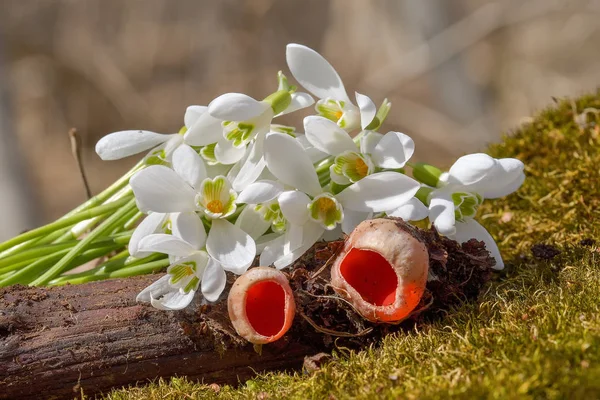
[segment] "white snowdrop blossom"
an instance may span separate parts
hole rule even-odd
[[[175,258],[174,262],[167,268],[167,275],[147,287],[137,296],[137,300],[150,302],[156,308],[168,310],[176,310],[184,308],[189,305],[199,287],[205,299],[214,302],[218,299],[226,284],[226,274],[222,266],[205,251],[206,235],[203,224],[198,215],[192,212],[177,214],[173,219],[173,234],[151,234],[142,239],[139,243],[140,251],[163,253]]]
[[[239,170],[232,181],[233,188],[240,191],[259,177],[265,166],[262,147],[265,135],[272,130],[272,119],[313,105],[315,101],[309,94],[295,91],[295,87],[290,86],[285,76],[280,72],[278,76],[279,86],[277,91],[261,101],[240,93],[228,93],[220,96],[211,102],[208,107],[208,111],[211,116],[222,121],[223,135],[215,145],[213,150],[214,160],[222,164],[229,164],[240,163]],[[281,129],[281,125],[275,125],[274,130]]]
[[[368,218],[371,213],[384,211],[401,205],[413,197],[419,188],[419,184],[411,178],[396,172],[383,172],[370,175],[349,186],[336,195],[322,188],[317,174],[310,159],[299,142],[287,135],[275,133],[270,133],[265,140],[265,156],[268,168],[281,182],[297,189],[283,192],[277,197],[282,214],[291,223],[286,234],[267,246],[261,255],[261,265],[273,264],[279,268],[286,267],[317,241],[325,231],[331,231],[340,225],[343,232],[348,233],[359,223]]]
[[[409,136],[398,132],[389,132],[384,135],[371,131],[364,132],[359,148],[347,132],[342,129],[335,123],[323,117],[315,116],[309,116],[304,119],[304,125],[306,138],[317,150],[335,157],[334,161],[330,168],[331,180],[340,185],[348,185],[356,182],[374,173],[376,168],[382,169],[398,169],[404,167],[414,152],[414,142]]]
[[[376,129],[381,123],[389,111],[391,104],[384,100],[380,115],[376,118],[377,108],[368,96],[355,92],[356,106],[350,100],[340,76],[330,63],[322,56],[314,50],[299,44],[287,44],[286,57],[288,66],[294,77],[305,89],[320,99],[316,104],[315,109],[319,115],[337,123],[340,128],[350,131],[360,128],[364,130],[374,122],[375,126],[371,129]]]
[[[110,200],[133,194],[136,202],[128,200],[127,219],[121,225],[127,232],[129,257],[123,263],[149,272],[156,253],[165,255],[166,274],[141,292],[137,299],[164,310],[180,310],[191,304],[197,291],[205,301],[214,302],[220,299],[226,285],[227,273],[242,275],[260,255],[260,265],[271,265],[279,269],[289,266],[319,240],[335,240],[349,234],[361,221],[385,215],[411,221],[428,219],[440,233],[462,242],[473,238],[484,241],[500,270],[504,265],[494,238],[475,220],[481,201],[507,195],[518,189],[524,181],[523,163],[512,158],[496,159],[484,154],[473,154],[462,157],[445,173],[432,165],[411,162],[416,145],[408,135],[393,131],[377,133],[392,108],[386,99],[378,109],[370,98],[357,92],[351,100],[338,73],[329,62],[314,50],[300,44],[289,44],[286,49],[287,64],[296,81],[319,100],[315,103],[311,94],[300,92],[279,72],[277,89],[261,100],[239,93],[227,93],[217,97],[206,106],[189,106],[184,115],[184,126],[175,134],[162,134],[141,130],[130,130],[111,133],[97,142],[96,151],[103,160],[113,160],[148,151],[128,182],[123,178]],[[304,116],[302,134],[293,126],[281,125],[276,118],[314,105],[317,115]],[[93,218],[78,223],[72,231],[81,235],[94,222]],[[138,216],[134,203],[146,216],[128,236]],[[412,177],[405,175],[405,169],[411,169]]]
[[[525,179],[523,163],[517,159],[511,158],[496,159],[481,153],[477,153],[461,157],[453,164],[449,171],[440,176],[438,187],[432,190],[427,197],[429,205],[429,218],[438,231],[443,234],[462,242],[475,238],[484,242],[488,250],[496,260],[496,269],[504,269],[504,264],[498,248],[494,240],[484,227],[479,224],[474,218],[478,208],[485,199],[492,199],[502,197],[513,193],[521,186]]]
[[[207,177],[204,163],[198,154],[189,146],[181,146],[173,153],[173,170],[165,166],[152,165],[138,172],[131,178],[130,183],[139,205],[142,210],[161,213],[186,212],[198,212],[211,223],[206,244],[207,253],[222,265],[225,269],[238,274],[243,273],[251,264],[256,254],[255,242],[247,233],[226,219],[235,212],[237,193],[231,189],[231,185],[225,176]]]
[[[130,156],[151,149],[146,158],[146,163],[151,164],[170,162],[173,152],[181,145],[200,146],[209,144],[218,140],[222,131],[220,121],[211,117],[206,106],[189,106],[186,111],[184,118],[185,125],[178,133],[170,134],[163,134],[142,130],[130,130],[115,132],[103,137],[96,145],[96,153],[104,160],[115,160]]]

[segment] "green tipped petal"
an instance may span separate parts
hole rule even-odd
[[[235,202],[237,196],[236,192],[231,189],[231,186],[227,179],[223,176],[218,176],[213,179],[207,178],[202,182],[197,199],[197,204],[203,208],[206,216],[211,219],[225,218],[234,213],[237,208]]]
[[[210,165],[214,165],[218,163],[218,162],[215,155],[215,151],[216,143],[214,143],[209,145],[202,147],[199,153],[202,158]]]
[[[475,216],[478,208],[481,204],[483,202],[483,198],[479,194],[475,193],[460,192],[452,193],[452,199],[455,205],[455,215],[457,220],[462,221],[466,218],[471,218]]]
[[[334,161],[333,171],[335,174],[347,177],[352,183],[359,181],[373,172],[374,167],[370,159],[358,153],[347,151],[337,156]]]
[[[192,261],[187,261],[179,264],[175,264],[171,266],[167,269],[167,272],[170,276],[169,283],[175,287],[182,288],[186,294],[191,290],[195,290],[199,281],[196,275],[197,267],[196,262]],[[195,280],[195,286],[190,284]]]
[[[309,211],[311,219],[321,224],[326,230],[333,230],[337,225],[343,221],[343,210],[341,204],[331,195],[326,193],[316,197],[309,205]]]
[[[252,134],[255,129],[255,125],[250,123],[244,122],[235,123],[230,121],[225,121],[223,125],[225,137],[227,140],[232,141],[233,145],[238,148],[246,145],[252,138]]]

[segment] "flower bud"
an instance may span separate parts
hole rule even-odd
[[[295,315],[295,300],[287,278],[282,272],[270,267],[258,267],[250,269],[236,280],[232,287],[228,297],[228,310],[231,322],[239,335],[253,344],[266,344],[280,339],[290,328]]]
[[[422,242],[403,228],[400,223],[392,219],[375,219],[364,221],[355,228],[346,241],[343,249],[334,262],[331,273],[331,284],[337,293],[351,302],[358,312],[368,321],[394,323],[405,319],[419,303],[426,286],[429,264],[428,250]]]

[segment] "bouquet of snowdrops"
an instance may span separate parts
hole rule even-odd
[[[176,310],[188,306],[198,291],[209,302],[218,301],[226,285],[226,271],[240,276],[249,269],[258,255],[260,265],[287,268],[317,241],[338,239],[351,232],[362,221],[381,216],[398,217],[410,222],[428,219],[439,232],[461,242],[474,238],[482,240],[496,261],[495,269],[503,269],[503,262],[493,238],[475,219],[479,205],[485,200],[507,195],[517,190],[524,181],[523,165],[518,159],[496,159],[480,153],[460,157],[446,173],[432,165],[410,161],[416,146],[406,133],[380,131],[393,104],[384,99],[378,108],[370,97],[356,92],[352,101],[334,67],[317,52],[300,44],[289,44],[286,53],[290,73],[306,92],[291,84],[283,73],[278,73],[276,89],[261,101],[240,93],[225,93],[204,106],[189,106],[184,114],[184,126],[175,134],[162,134],[141,130],[117,131],[98,141],[96,151],[103,160],[113,160],[148,151],[140,163],[110,187],[52,224],[26,232],[0,245],[0,284],[58,285],[138,275],[166,269],[166,274],[141,292],[137,298],[161,309]],[[294,112],[307,112],[301,128],[277,124],[278,117]],[[99,265],[75,274],[72,269],[99,258]]]

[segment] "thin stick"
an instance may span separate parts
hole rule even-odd
[[[71,128],[68,133],[69,135],[71,146],[71,151],[77,163],[78,169],[83,182],[86,194],[88,200],[92,198],[92,194],[85,172],[81,155],[81,140],[77,132],[77,128]]]

